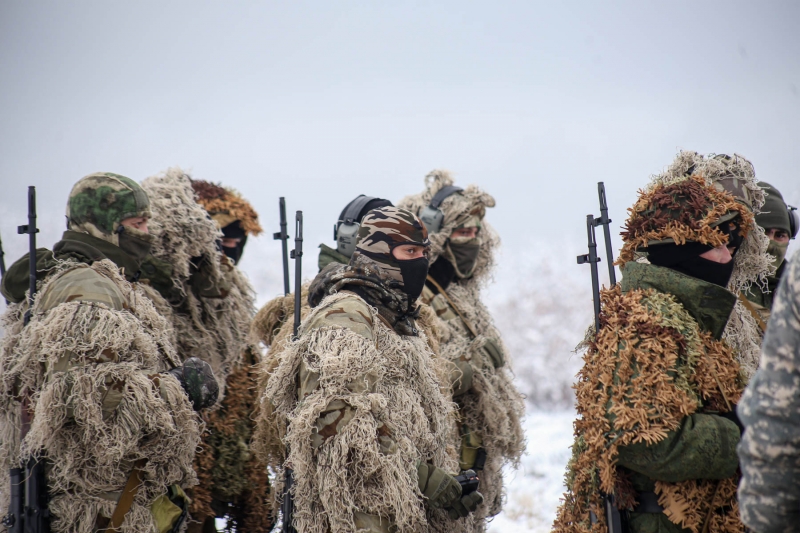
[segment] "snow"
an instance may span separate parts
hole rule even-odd
[[[507,500],[502,513],[494,518],[487,529],[489,533],[540,533],[549,532],[555,516],[556,509],[564,492],[563,479],[572,441],[572,423],[575,417],[575,410],[556,410],[550,411],[529,411],[524,421],[524,425],[527,441],[527,450],[522,459],[518,470],[508,469],[506,473]]]

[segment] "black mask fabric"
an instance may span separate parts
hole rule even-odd
[[[418,299],[421,294],[424,287],[427,276],[429,264],[427,257],[422,257],[415,259],[397,261],[400,269],[403,280],[403,285],[402,289],[409,298],[409,306]]]
[[[697,256],[686,260],[671,267],[673,269],[693,277],[725,288],[732,274],[734,266],[734,260],[732,259],[726,263],[720,263]]]

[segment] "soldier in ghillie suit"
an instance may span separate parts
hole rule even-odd
[[[479,532],[485,528],[485,519],[501,512],[503,500],[502,466],[509,463],[517,465],[525,444],[520,421],[524,408],[522,397],[513,385],[511,369],[501,337],[486,306],[482,302],[480,290],[490,276],[499,237],[484,219],[486,209],[495,206],[495,199],[474,185],[445,197],[437,207],[442,216],[435,231],[429,227],[431,244],[430,260],[431,266],[421,300],[432,308],[437,316],[436,328],[442,358],[450,362],[453,395],[458,407],[458,429],[461,469],[477,469],[480,476],[480,486],[486,502],[475,512],[474,529]],[[441,190],[453,186],[453,179],[447,171],[435,170],[426,176],[426,189],[423,193],[404,198],[398,205],[420,215],[428,208]]]
[[[214,404],[219,389],[208,364],[193,358],[182,365],[174,346],[174,336],[168,320],[156,310],[164,305],[159,296],[137,282],[139,266],[153,241],[146,228],[150,212],[148,197],[139,185],[127,178],[109,172],[87,175],[72,188],[67,208],[68,230],[51,251],[40,249],[37,253],[40,285],[28,325],[23,325],[24,292],[14,285],[28,268],[28,256],[17,261],[3,281],[3,294],[13,302],[3,318],[4,335],[0,352],[2,391],[0,398],[0,461],[4,480],[0,482],[0,507],[8,506],[8,469],[35,455],[45,459],[52,532],[91,533],[108,528],[115,514],[125,517],[118,531],[162,533],[173,529],[189,504],[182,490],[197,482],[191,464],[199,439],[200,421],[195,411]],[[20,441],[21,414],[33,419],[28,434]]]
[[[250,235],[261,231],[255,212],[248,202],[233,192],[208,182],[193,180],[179,168],[171,168],[159,175],[148,178],[141,184],[151,197],[153,216],[151,224],[155,241],[151,256],[145,261],[143,277],[170,300],[172,323],[178,337],[177,350],[181,360],[195,355],[211,364],[222,390],[220,405],[203,413],[206,427],[195,463],[199,483],[192,491],[190,532],[216,531],[215,517],[228,517],[227,528],[254,532],[269,531],[273,523],[268,497],[270,490],[266,468],[248,451],[253,425],[251,419],[256,402],[253,366],[261,358],[257,348],[249,344],[246,338],[254,310],[254,294],[248,280],[234,265],[230,255],[241,257],[245,238],[225,237],[225,228],[245,228]],[[225,247],[225,238],[232,239],[231,246]],[[224,253],[219,251],[220,240]]]
[[[608,532],[602,494],[612,494],[632,533],[653,532],[731,533],[743,531],[736,500],[738,462],[735,450],[741,433],[734,410],[745,383],[734,350],[721,336],[738,297],[726,288],[736,267],[732,257],[756,226],[751,211],[716,183],[695,172],[690,176],[654,179],[629,212],[622,235],[624,243],[618,262],[624,276],[618,285],[601,291],[600,331],[589,331],[584,363],[575,386],[579,418],[575,421],[575,442],[565,481],[568,489],[554,525],[554,532]]]
[[[772,258],[767,252],[769,240],[761,227],[756,227],[737,243],[732,274],[726,288],[738,296],[722,337],[734,352],[746,382],[757,369],[764,329],[761,318],[745,296],[752,287],[765,287],[772,268]],[[752,163],[740,155],[711,154],[706,156],[690,151],[681,151],[665,172],[653,177],[651,184],[665,184],[688,175],[701,175],[718,189],[727,191],[753,214],[758,214],[763,209],[765,195],[757,181]]]
[[[766,286],[752,285],[747,293],[747,297],[760,315],[764,323],[768,322],[775,292],[777,288],[784,270],[786,254],[790,239],[794,239],[796,232],[796,224],[791,218],[798,216],[790,211],[780,192],[771,185],[765,182],[759,182],[759,186],[763,189],[766,194],[765,204],[756,216],[756,222],[765,232],[770,241],[766,252],[774,258],[772,264],[775,272],[767,277]]]
[[[746,526],[756,533],[781,533],[797,531],[800,518],[800,254],[795,254],[785,271],[773,304],[769,329],[765,337],[760,367],[745,391],[738,409],[745,431],[738,449],[742,473],[739,491],[741,517]]]
[[[278,366],[269,374],[262,402],[270,402],[277,413],[290,421],[285,440],[289,450],[287,463],[294,469],[294,526],[301,533],[449,531],[448,522],[464,516],[482,500],[479,491],[463,496],[461,486],[451,473],[458,469],[453,448],[449,447],[452,407],[437,378],[433,354],[416,323],[416,303],[427,275],[427,232],[413,213],[400,209],[385,207],[368,212],[359,229],[357,248],[348,265],[330,264],[317,276],[309,290],[310,315],[302,322],[298,340],[290,341],[279,351]]]

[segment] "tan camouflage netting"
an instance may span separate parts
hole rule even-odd
[[[461,320],[436,320],[441,357],[456,362],[464,355],[476,368],[473,378],[473,392],[459,398],[461,422],[484,436],[483,445],[487,453],[487,462],[481,477],[480,490],[486,501],[475,514],[475,532],[485,529],[485,518],[495,515],[501,510],[504,496],[502,474],[502,466],[508,463],[516,466],[525,448],[525,440],[520,421],[524,411],[523,399],[513,384],[512,360],[497,370],[479,354],[485,338],[493,338],[502,345],[502,338],[481,298],[481,288],[490,281],[500,240],[492,226],[482,219],[480,233],[482,241],[475,270],[471,278],[452,283],[447,289],[447,295],[478,334],[475,338]],[[446,242],[452,231],[471,215],[483,216],[486,208],[495,206],[495,199],[474,185],[469,185],[463,192],[450,196],[440,206],[445,215],[441,231],[428,235],[431,242],[431,263],[443,253]],[[440,188],[455,183],[449,172],[435,169],[425,177],[426,190],[422,193],[405,197],[397,205],[418,214],[430,201]]]
[[[31,399],[35,414],[31,429],[22,446],[23,454],[48,450],[48,482],[51,493],[50,509],[54,517],[53,532],[93,533],[98,512],[110,517],[116,502],[107,496],[123,489],[135,461],[145,459],[143,483],[120,531],[157,533],[148,506],[174,482],[188,488],[197,481],[191,464],[200,435],[200,423],[177,379],[160,379],[157,375],[179,364],[170,327],[140,286],[126,282],[115,265],[106,259],[89,266],[66,262],[59,265],[60,273],[50,277],[37,295],[37,304],[51,287],[59,287],[60,277],[80,269],[90,269],[111,282],[124,297],[125,309],[116,311],[101,303],[71,302],[61,304],[42,315],[35,306],[31,322],[22,329],[22,305],[11,305],[3,317],[3,338],[0,359],[3,393],[0,399],[0,508],[8,508],[8,468],[19,461],[20,390],[38,391]],[[121,399],[113,414],[104,417],[102,406],[108,383],[125,383]],[[88,363],[66,372],[45,372],[45,364],[52,368],[67,356],[77,363]],[[96,365],[111,353],[119,362]]]
[[[209,362],[220,385],[221,400],[216,410],[204,412],[207,429],[195,463],[200,483],[192,492],[193,501],[190,509],[194,520],[215,514],[211,506],[212,497],[233,505],[229,527],[246,527],[251,531],[268,530],[273,516],[268,502],[270,490],[266,467],[257,463],[247,449],[253,424],[251,418],[256,399],[252,364],[260,360],[260,351],[246,340],[254,310],[254,292],[247,278],[218,251],[217,242],[221,235],[217,225],[197,201],[190,176],[178,168],[171,169],[143,181],[142,186],[150,197],[152,214],[151,233],[157,237],[152,253],[157,258],[170,264],[173,270],[173,284],[182,297],[169,314],[178,338],[178,353],[182,359],[195,356]],[[214,287],[224,287],[224,297],[204,297],[198,294],[198,287],[190,286],[192,271],[189,262],[202,256],[214,259],[204,264],[211,272],[206,281]]]

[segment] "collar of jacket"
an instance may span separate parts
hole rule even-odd
[[[419,308],[410,304],[406,295],[400,290],[390,286],[394,281],[385,279],[379,265],[370,259],[361,256],[355,265],[344,265],[336,263],[330,263],[318,274],[309,287],[308,303],[311,308],[315,307],[327,296],[343,290],[355,293],[376,309],[387,325],[400,335],[417,336],[419,332],[415,320],[419,315]]]
[[[84,263],[90,264],[107,258],[124,270],[124,275],[129,282],[137,281],[140,273],[140,264],[117,246],[89,234],[67,230],[62,236],[62,240],[54,245],[53,250],[56,257],[60,259],[68,257]]]
[[[320,272],[330,263],[348,264],[350,258],[323,243],[319,245],[320,250],[318,260],[318,267]]]
[[[620,286],[623,293],[636,289],[652,289],[675,296],[681,304],[699,324],[701,328],[711,333],[716,340],[720,339],[737,299],[733,293],[717,285],[700,280],[665,267],[634,262],[629,262],[624,265],[623,276]]]

